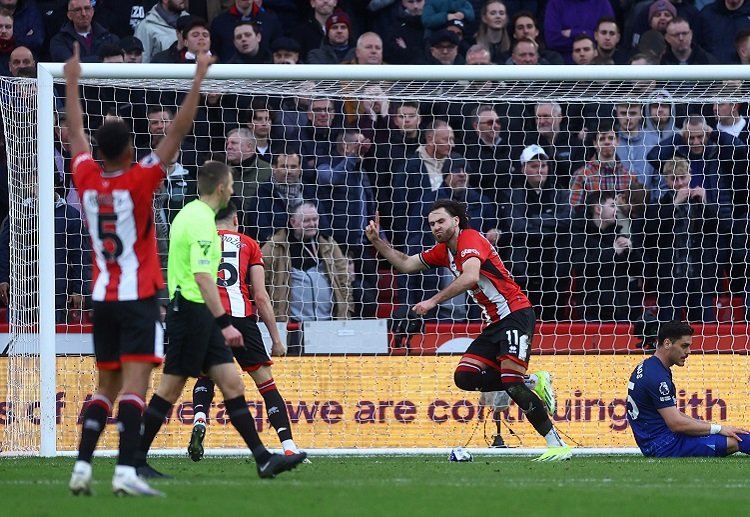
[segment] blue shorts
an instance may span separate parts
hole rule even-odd
[[[721,435],[691,436],[675,433],[671,433],[663,435],[643,444],[639,444],[644,456],[655,457],[723,457],[727,455],[727,438]]]

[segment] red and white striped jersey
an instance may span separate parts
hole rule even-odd
[[[250,292],[250,270],[252,266],[257,265],[264,266],[263,258],[260,247],[256,241],[244,234],[226,230],[219,230],[219,234],[222,248],[221,261],[219,266],[217,282],[222,303],[227,314],[236,317],[245,317],[254,315],[256,311]]]
[[[152,297],[165,285],[158,258],[153,217],[153,195],[165,176],[164,169],[156,154],[150,154],[126,171],[105,172],[89,153],[79,153],[72,161],[73,182],[79,194],[93,249],[93,279],[92,300],[97,301],[130,301]]]
[[[464,261],[472,257],[478,257],[481,263],[479,280],[477,284],[470,289],[469,294],[483,309],[485,318],[492,323],[498,322],[512,312],[533,306],[518,285],[514,282],[494,248],[484,236],[475,230],[471,229],[463,229],[458,236],[456,254],[453,254],[445,243],[439,243],[430,249],[420,253],[420,259],[426,267],[448,267],[456,277],[462,273]]]

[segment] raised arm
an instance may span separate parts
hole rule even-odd
[[[395,249],[387,242],[380,237],[379,211],[376,211],[375,221],[371,220],[365,230],[366,235],[368,239],[379,253],[395,267],[399,271],[403,273],[414,273],[426,269],[426,267],[417,254],[409,256]]]
[[[67,116],[67,123],[69,130],[69,139],[71,154],[74,157],[81,153],[91,151],[89,143],[84,131],[82,110],[80,101],[79,90],[79,81],[81,73],[80,60],[80,51],[78,42],[74,42],[73,54],[66,62],[64,66],[64,74],[66,82],[65,108]]]
[[[172,160],[180,148],[183,139],[191,128],[193,124],[200,98],[200,88],[210,66],[216,59],[205,53],[196,57],[196,70],[192,85],[179,110],[165,136],[154,151],[162,163],[168,163]]]

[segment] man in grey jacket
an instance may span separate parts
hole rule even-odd
[[[186,0],[162,0],[152,8],[135,30],[135,36],[143,43],[143,63],[149,63],[154,55],[169,48],[177,39],[176,25],[179,18],[190,14],[185,10]]]

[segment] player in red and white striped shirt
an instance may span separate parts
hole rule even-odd
[[[379,217],[369,223],[365,233],[373,245],[399,272],[416,273],[432,267],[448,267],[456,278],[452,283],[432,297],[415,305],[412,309],[417,315],[424,315],[439,304],[467,291],[474,300],[482,306],[485,318],[490,323],[470,345],[462,357],[454,373],[454,383],[462,390],[488,392],[505,390],[522,410],[529,421],[550,447],[539,459],[545,461],[569,460],[572,455],[571,449],[561,439],[554,428],[543,403],[524,383],[536,318],[530,302],[509,274],[494,248],[478,231],[469,228],[465,205],[455,200],[440,199],[433,204],[428,216],[429,225],[438,244],[420,254],[408,256],[394,249],[379,237]]]
[[[250,374],[264,400],[269,421],[276,431],[285,453],[289,455],[299,452],[293,438],[285,402],[275,384],[271,369],[273,362],[265,348],[257,322],[256,312],[267,328],[272,340],[272,356],[284,356],[287,347],[282,343],[277,327],[272,305],[265,284],[265,270],[261,250],[257,242],[248,236],[238,232],[237,208],[231,201],[228,206],[217,213],[216,223],[222,246],[222,258],[219,266],[217,282],[222,303],[234,326],[243,334],[244,346],[232,348],[235,358],[242,369]],[[201,461],[204,452],[203,443],[209,411],[214,393],[214,384],[208,377],[200,377],[193,389],[194,424],[188,451],[192,461]]]
[[[192,87],[171,127],[154,152],[135,165],[131,131],[124,121],[109,121],[96,131],[97,151],[103,165],[94,160],[84,129],[78,86],[81,70],[78,44],[74,43],[74,55],[65,63],[66,91],[66,109],[72,160],[73,181],[80,196],[94,254],[93,337],[97,367],[99,371],[97,391],[84,410],[80,446],[68,489],[75,495],[91,493],[91,459],[112,408],[112,403],[120,393],[117,419],[120,430],[120,450],[111,487],[119,495],[162,496],[136,475],[135,454],[140,438],[144,399],[154,365],[161,363],[164,353],[163,330],[156,293],[164,285],[157,252],[152,209],[153,195],[166,174],[163,164],[174,157],[184,136],[191,129],[200,96],[200,86],[212,61],[210,57],[199,58]]]

